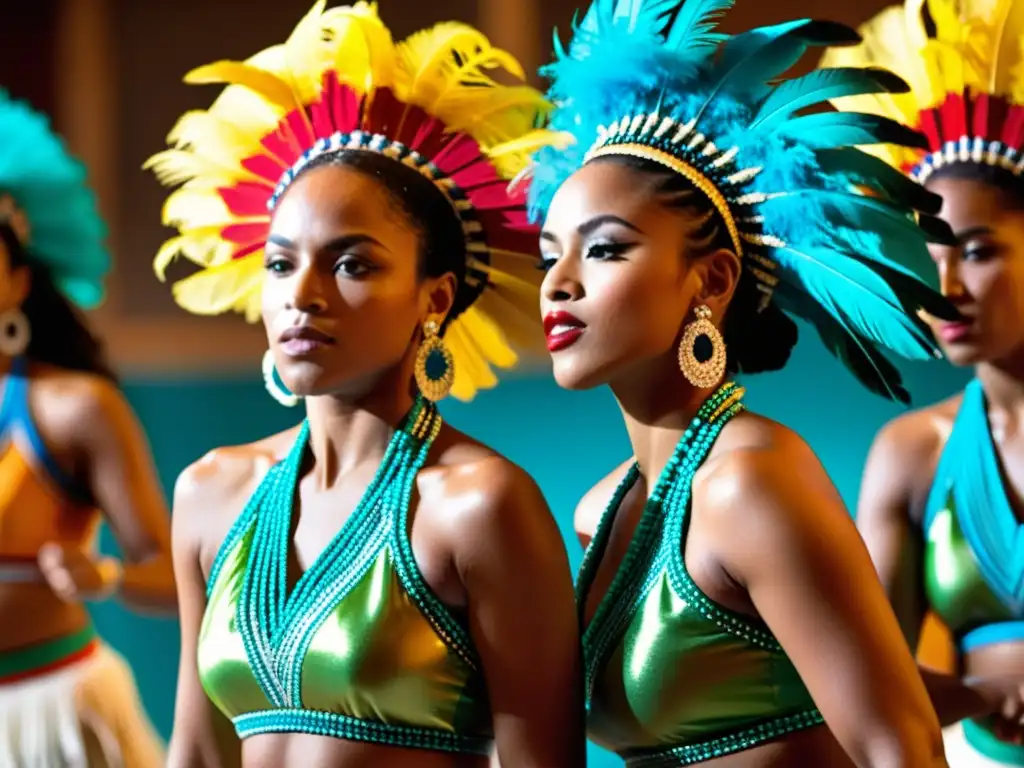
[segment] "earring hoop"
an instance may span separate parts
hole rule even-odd
[[[450,393],[454,379],[454,358],[440,336],[438,324],[432,320],[425,323],[423,329],[424,337],[417,351],[414,368],[414,373],[417,385],[424,397],[433,402],[441,401]]]
[[[704,389],[712,387],[722,379],[726,366],[726,345],[720,332],[710,320],[712,312],[705,304],[695,308],[696,319],[686,325],[678,350],[678,361],[681,372],[692,386]],[[706,338],[711,347],[711,355],[704,360],[697,359],[696,345],[702,338]]]
[[[272,350],[267,349],[262,358],[262,371],[265,388],[268,392],[277,402],[286,407],[294,407],[300,402],[301,398],[287,390],[279,381],[276,372]]]
[[[0,315],[0,352],[10,357],[17,357],[23,354],[28,347],[31,337],[31,329],[27,316],[19,309],[12,309]]]

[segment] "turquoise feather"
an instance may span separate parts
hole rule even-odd
[[[104,280],[110,268],[111,259],[105,244],[107,230],[98,210],[95,195],[86,184],[86,172],[83,166],[67,152],[62,140],[51,131],[47,118],[20,102],[11,100],[6,92],[0,90],[0,193],[10,194],[28,219],[32,233],[27,248],[30,257],[48,269],[57,288],[70,300],[82,308],[92,308],[101,303],[104,295]]]
[[[854,182],[868,187],[877,193],[882,194],[890,201],[905,201],[914,209],[926,214],[937,215],[941,209],[943,198],[915,182],[906,175],[879,158],[854,148],[821,149],[815,153],[819,165],[825,172],[847,176]]]
[[[822,149],[855,146],[868,146],[886,143],[915,148],[927,148],[927,139],[916,131],[888,118],[870,114],[842,112],[827,112],[800,116],[786,122],[777,130],[778,136],[801,144],[812,149]]]
[[[775,127],[800,110],[840,98],[867,94],[886,93],[899,94],[909,92],[909,85],[895,74],[883,69],[832,68],[817,70],[801,77],[783,83],[776,87],[761,105],[757,114],[750,126],[751,130],[767,130]]]

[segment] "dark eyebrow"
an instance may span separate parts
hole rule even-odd
[[[578,234],[585,236],[589,235],[602,226],[609,224],[616,224],[643,235],[643,231],[623,218],[610,214],[603,214],[590,219],[584,222],[577,227]],[[558,239],[551,233],[543,230],[540,234],[540,240],[555,241]]]
[[[963,243],[975,237],[993,234],[993,230],[989,227],[985,226],[978,226],[965,229],[954,233],[958,242]]]
[[[352,234],[333,239],[321,247],[321,251],[334,252],[343,252],[357,245],[367,243],[388,250],[380,241],[367,234]],[[267,239],[268,244],[273,244],[286,249],[295,249],[295,244],[289,239],[277,234],[270,234]]]

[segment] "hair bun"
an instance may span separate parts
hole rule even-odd
[[[724,336],[727,349],[727,367],[730,372],[750,374],[778,370],[785,366],[798,339],[798,329],[796,323],[777,306],[770,302],[762,311],[758,310],[761,295],[753,281],[743,276],[727,313],[724,328]]]

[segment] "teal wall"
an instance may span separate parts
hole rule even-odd
[[[571,532],[571,517],[576,501],[592,483],[628,456],[628,444],[614,403],[608,392],[564,393],[545,377],[513,379],[469,404],[447,403],[443,409],[449,421],[509,456],[532,473],[543,489],[563,531],[574,570],[582,553]],[[867,393],[817,344],[813,333],[805,332],[787,371],[748,379],[750,407],[794,428],[807,439],[819,455],[851,509],[855,504],[861,467],[872,436],[885,421],[899,413],[900,408]],[[297,413],[278,406],[264,393],[258,375],[246,380],[127,381],[126,390],[149,435],[165,489],[170,492],[179,469],[214,446],[248,441],[293,424]],[[130,660],[149,712],[162,733],[170,734],[178,648],[176,622],[135,617],[114,606],[102,605],[94,611],[105,637]],[[948,395],[964,383],[966,375],[938,362],[905,368],[915,404],[927,404]],[[593,748],[590,765],[602,768],[622,764],[607,754]]]

